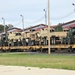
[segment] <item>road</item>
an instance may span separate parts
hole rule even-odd
[[[58,69],[54,69],[46,68],[48,69],[43,68],[39,68],[29,67],[15,66],[0,66],[0,75],[75,75],[75,71],[73,70],[66,70]]]

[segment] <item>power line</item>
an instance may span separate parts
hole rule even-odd
[[[17,25],[21,24],[21,21],[18,22],[13,25]]]
[[[41,21],[45,18],[44,17],[43,15],[41,18],[34,21],[28,22],[25,21],[25,23],[36,23]]]
[[[57,20],[66,18],[70,16],[75,13],[75,11],[71,12],[68,14],[62,17],[52,18],[51,19],[53,20]]]
[[[25,19],[24,22],[25,24],[29,23],[27,24],[32,23],[30,24],[35,23],[37,23],[43,20],[44,18],[44,16],[41,17],[41,18],[34,21],[29,22],[31,21],[27,22],[26,21]],[[21,24],[23,22],[19,21],[13,25],[17,26]]]

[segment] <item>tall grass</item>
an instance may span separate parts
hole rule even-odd
[[[75,55],[66,55],[58,54],[60,55],[56,54],[50,54],[52,55],[43,54],[32,54],[22,53],[18,54],[20,53],[15,54],[14,52],[14,54],[10,53],[0,53],[0,65],[11,65],[16,66],[14,65],[19,66],[26,66],[33,67],[48,68],[53,68],[64,69],[75,70]]]

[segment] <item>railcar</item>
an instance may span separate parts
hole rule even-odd
[[[28,35],[28,37],[27,37],[27,33],[24,33],[24,34],[20,32],[16,32],[18,33],[10,33],[12,34],[5,33],[1,35],[0,44],[0,50],[6,51],[10,50],[9,51],[15,50],[16,51],[25,51],[32,50],[37,51],[38,50],[47,52],[48,50],[48,40],[47,36],[43,35],[44,36],[37,36],[39,35],[35,33],[31,35]],[[75,49],[75,27],[71,28],[70,28],[68,32],[67,31],[66,36],[64,36],[64,32],[60,32],[60,34],[63,33],[63,36],[62,34],[63,37],[60,37],[58,32],[58,35],[58,36],[57,36],[56,37],[57,34],[57,32],[51,33],[50,38],[50,47],[52,52],[53,50],[53,52],[57,50],[58,52],[58,50],[62,51],[60,50],[65,50],[69,52],[73,52]],[[53,34],[56,34],[56,35],[55,35]]]

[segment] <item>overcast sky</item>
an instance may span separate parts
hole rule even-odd
[[[22,24],[21,19],[22,19],[20,15],[23,15],[24,17],[24,23],[25,27],[24,25],[25,28],[31,26],[32,26],[43,23],[44,25],[45,21],[44,14],[45,12],[42,10],[45,9],[47,10],[47,1],[49,0],[0,0],[0,24],[4,24],[3,23],[2,17],[6,19],[5,20],[6,24],[12,24],[16,27],[22,28]],[[75,0],[50,0],[50,21],[51,25],[55,25],[59,23],[63,23],[74,20],[75,18],[75,11],[74,13],[75,6],[72,5],[72,3],[75,3]]]

